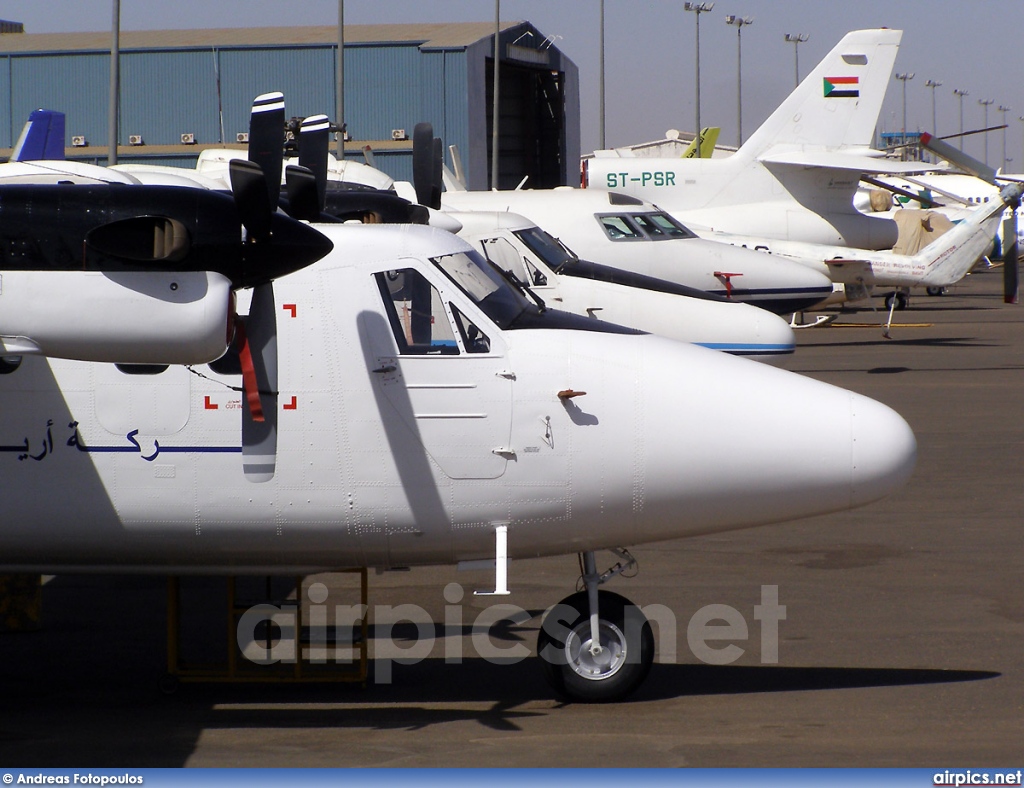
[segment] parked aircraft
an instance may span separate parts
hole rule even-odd
[[[761,360],[771,360],[795,351],[794,331],[784,320],[762,309],[698,291],[582,260],[531,221],[514,213],[474,211],[448,213],[462,225],[458,234],[479,249],[487,259],[553,308],[640,329],[666,337]]]
[[[761,307],[778,314],[799,311],[824,300],[832,291],[831,282],[823,275],[796,264],[718,242],[702,239],[667,213],[650,204],[619,193],[561,188],[552,190],[526,190],[491,192],[447,191],[442,195],[442,208],[458,211],[510,211],[529,218],[584,258],[603,265],[689,287]],[[575,276],[571,266],[564,272]]]
[[[875,287],[897,288],[896,300],[905,305],[909,288],[916,286],[942,288],[955,284],[968,274],[991,244],[1005,209],[1019,199],[1021,188],[1015,184],[1004,188],[996,199],[967,213],[965,218],[913,255],[898,254],[891,251],[878,251],[715,233],[714,238],[762,250],[775,256],[802,262],[828,274],[832,280],[845,285],[845,300],[854,301],[869,297]],[[923,212],[915,210],[910,214],[920,222]]]
[[[682,158],[711,158],[715,149],[720,132],[720,127],[703,127],[701,131],[700,135],[694,138],[681,155]]]
[[[65,114],[58,111],[38,109],[31,113],[14,147],[10,161],[40,160],[45,159],[57,160],[64,159],[65,123]]]
[[[847,34],[733,156],[712,159],[630,158],[617,151],[599,151],[583,161],[583,186],[630,194],[650,200],[694,228],[808,242],[876,249],[891,248],[896,241],[896,227],[891,221],[867,216],[854,209],[853,200],[862,173],[900,174],[921,171],[925,166],[881,159],[882,153],[871,149],[874,130],[902,35],[901,30],[859,30]]]
[[[582,553],[584,592],[570,595],[545,618],[537,648],[555,689],[570,698],[585,701],[621,699],[644,679],[653,659],[653,633],[637,607],[598,586],[617,573],[598,571],[597,550],[755,526],[864,505],[897,490],[911,473],[917,448],[910,427],[894,411],[868,398],[789,372],[537,305],[504,280],[465,242],[433,227],[304,224],[272,212],[278,182],[267,146],[253,145],[256,162],[232,164],[234,199],[202,190],[135,186],[0,187],[4,209],[31,198],[38,210],[4,236],[2,303],[25,302],[19,324],[4,327],[0,386],[0,462],[7,462],[5,493],[0,499],[0,572],[301,573],[335,569],[494,561],[496,593],[504,593],[509,559]],[[254,285],[248,316],[223,322],[229,353],[201,370],[183,366],[172,328],[153,334],[139,306],[123,340],[109,331],[122,302],[169,312],[208,297],[199,280],[211,269],[236,286]],[[62,292],[60,314],[74,319],[91,340],[52,349],[32,336],[56,323],[46,300]],[[254,108],[251,141],[280,128],[284,106],[267,97]],[[125,291],[96,308],[70,292],[90,277]],[[217,321],[232,314],[216,295]],[[192,362],[211,356],[203,346]]]

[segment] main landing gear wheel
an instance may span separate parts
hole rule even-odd
[[[928,286],[926,289],[927,294],[934,297],[943,296],[947,292],[945,287]]]
[[[909,300],[906,294],[901,292],[889,293],[885,298],[885,307],[888,309],[892,309],[894,298],[896,305],[896,310],[903,310],[907,307]]]
[[[622,699],[636,689],[648,675],[654,656],[654,640],[651,626],[640,609],[618,594],[606,591],[598,591],[599,629],[600,650],[592,649],[591,627],[587,591],[581,591],[566,598],[552,609],[545,618],[538,636],[538,652],[547,680],[558,693],[570,700],[582,702],[612,702]]]

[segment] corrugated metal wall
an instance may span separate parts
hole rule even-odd
[[[126,145],[129,135],[140,134],[145,143],[152,145],[179,144],[181,133],[194,133],[197,142],[219,142],[216,83],[214,75],[214,57],[212,52],[131,52],[121,56],[121,73],[119,142]],[[106,126],[105,117],[109,92],[109,55],[105,59],[107,72],[92,90],[98,105],[96,109],[102,128]],[[66,125],[70,128],[76,126],[77,119],[68,113]],[[107,145],[105,136],[89,140],[93,144]]]
[[[107,138],[107,114],[110,54],[74,54],[66,55],[11,56],[10,121],[4,128],[5,137],[0,141],[6,147],[11,147],[16,140],[30,112],[38,108],[59,109],[67,115],[66,131],[68,146],[72,135],[84,135],[93,144],[105,145]]]

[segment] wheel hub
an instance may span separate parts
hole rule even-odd
[[[621,630],[613,624],[601,619],[599,623],[599,633],[600,643],[595,645],[591,638],[589,621],[585,621],[572,630],[564,645],[567,663],[577,675],[590,680],[603,680],[615,674],[625,663],[627,655],[626,639]]]

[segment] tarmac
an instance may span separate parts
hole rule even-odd
[[[1002,303],[1000,270],[976,273],[941,298],[915,294],[908,309],[896,313],[890,340],[882,337],[883,310],[851,309],[830,327],[798,331],[798,351],[782,366],[881,400],[903,414],[917,434],[918,466],[907,487],[884,501],[850,512],[734,533],[635,547],[640,573],[607,585],[642,606],[663,605],[677,627],[659,627],[660,657],[642,688],[626,702],[612,705],[565,704],[551,694],[535,657],[501,665],[480,657],[469,624],[498,600],[530,612],[530,621],[500,624],[491,631],[492,648],[534,648],[539,612],[573,591],[578,572],[576,556],[512,563],[509,598],[473,597],[468,591],[487,584],[488,575],[437,568],[370,575],[370,604],[415,604],[428,611],[433,647],[426,659],[392,666],[390,684],[378,669],[365,684],[182,684],[172,696],[160,691],[166,668],[166,583],[162,577],[55,577],[44,585],[42,631],[0,634],[0,765],[7,767],[354,766],[528,766],[573,767],[1019,766],[1024,738],[1024,620],[1021,449],[1024,444],[1024,307]],[[690,620],[709,604],[730,606],[745,624],[713,647],[733,646],[743,651],[731,664],[707,665],[694,656],[687,634]],[[775,586],[786,617],[779,623],[776,664],[754,613],[765,587]],[[207,619],[185,633],[185,645],[222,642],[223,634]],[[200,608],[220,609],[216,588],[197,581],[187,593]],[[414,647],[418,632],[407,622],[393,630],[400,647]],[[442,594],[450,582],[467,591],[455,613]],[[334,598],[336,578],[322,579]]]

